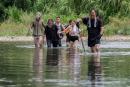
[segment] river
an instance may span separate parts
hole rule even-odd
[[[92,54],[90,53],[88,48],[86,46],[86,52],[84,53],[82,49],[82,46],[79,46],[80,49],[72,49],[64,47],[60,48],[53,48],[47,49],[46,46],[42,49],[34,48],[34,45],[31,43],[21,43],[17,42],[9,43],[0,43],[0,87],[130,87],[130,42],[128,41],[124,42],[118,41],[103,41],[101,47],[102,47],[101,52],[100,54],[96,55],[97,54]]]

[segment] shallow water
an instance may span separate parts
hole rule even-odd
[[[130,42],[118,42],[114,41],[116,42],[103,42],[101,46],[102,47],[101,54],[99,55],[94,55],[90,53],[88,48],[86,48],[86,53],[83,53],[82,46],[79,46],[80,49],[76,50],[74,49],[70,49],[65,47],[52,49],[47,49],[46,46],[42,49],[41,50],[36,48],[35,49],[33,44],[27,43],[1,43],[0,46],[0,87],[130,87]]]

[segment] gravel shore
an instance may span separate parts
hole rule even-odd
[[[33,41],[33,37],[31,36],[3,36],[1,37],[0,38],[0,42],[32,42]],[[130,36],[124,36],[117,35],[113,36],[104,36],[103,35],[102,40],[111,41],[130,41]],[[88,38],[86,37],[81,37],[85,40]]]
[[[29,42],[33,41],[33,37],[29,36],[3,36],[1,37],[0,38],[0,42]]]

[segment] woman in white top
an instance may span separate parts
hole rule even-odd
[[[69,30],[69,39],[70,47],[75,47],[77,42],[79,39],[79,30],[77,26],[75,21],[71,20],[70,21],[70,25],[66,28],[71,30]]]

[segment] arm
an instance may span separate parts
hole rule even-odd
[[[47,31],[47,26],[45,26],[44,35],[46,35]]]
[[[70,25],[66,27],[63,32],[67,34],[68,33],[71,31],[71,25]]]
[[[30,33],[31,32],[32,34],[32,30],[34,26],[34,25],[33,21],[29,26],[29,28],[26,35],[27,37]]]
[[[77,21],[76,24],[76,25],[79,30],[80,26],[80,22]]]
[[[100,34],[101,35],[103,35],[104,31],[104,27],[101,27]]]
[[[45,26],[43,21],[42,20],[42,25],[45,29],[46,26]]]
[[[61,24],[62,28],[62,31],[66,28],[62,25]]]
[[[42,30],[41,30],[43,34],[44,37],[45,30],[45,26],[42,20]]]
[[[103,35],[104,31],[103,23],[102,20],[99,20],[100,28],[100,35]]]
[[[86,25],[87,25],[88,21],[88,19],[89,18],[85,17],[80,19],[78,18],[76,22],[79,24],[77,24],[78,26],[81,22]]]
[[[29,29],[33,29],[34,25],[34,22],[32,22]]]

